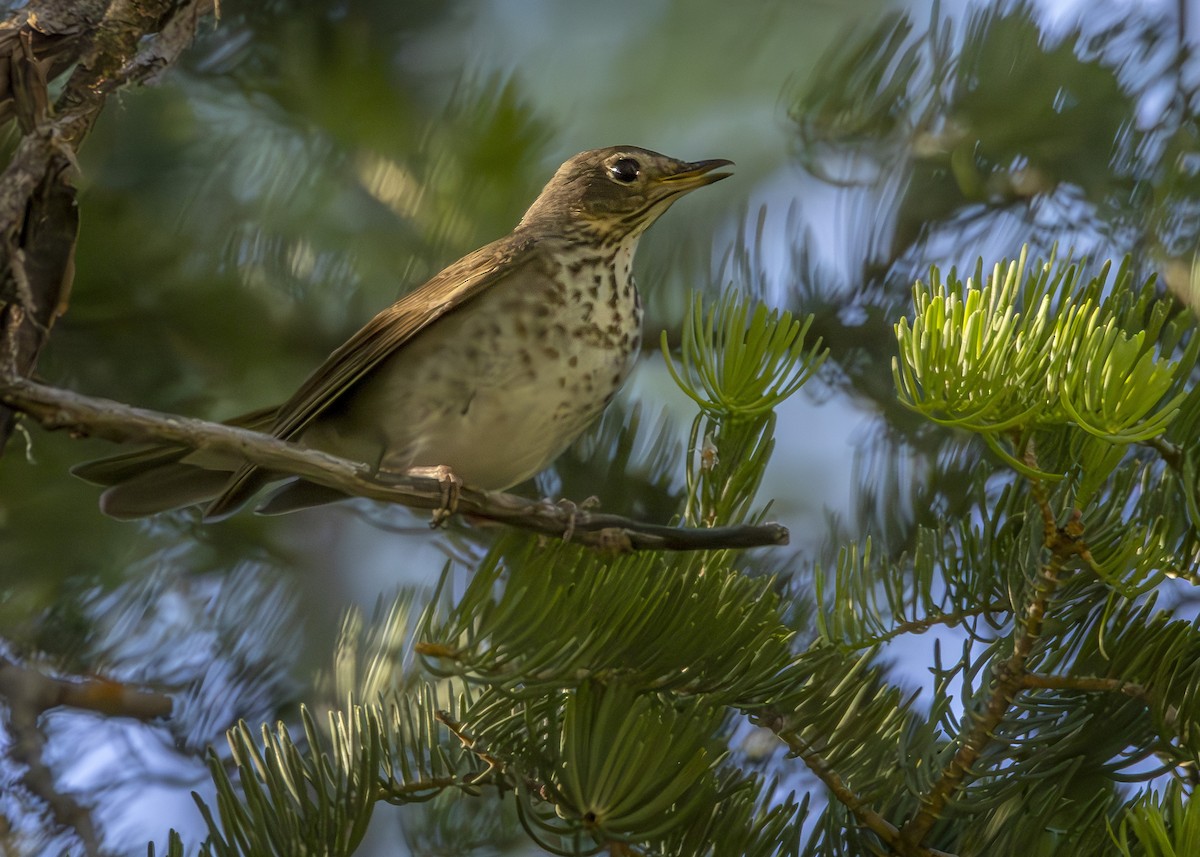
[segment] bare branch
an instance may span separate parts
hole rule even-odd
[[[50,708],[64,705],[105,714],[149,719],[170,715],[172,700],[164,695],[135,688],[118,682],[95,679],[75,681],[52,677],[0,656],[0,695],[7,703],[9,714],[7,721],[12,740],[8,753],[18,763],[25,767],[20,780],[30,792],[45,802],[57,823],[74,829],[87,855],[101,854],[99,838],[88,808],[58,789],[54,775],[44,760],[45,738],[39,726],[41,715]]]
[[[169,716],[172,710],[172,700],[168,695],[140,689],[119,681],[95,678],[73,680],[51,677],[39,671],[0,657],[0,694],[13,704],[18,700],[37,716],[51,708],[65,706],[112,716],[122,716],[145,720]]]
[[[443,488],[438,479],[373,473],[367,465],[298,446],[255,431],[128,406],[111,400],[88,397],[18,378],[0,376],[0,402],[28,415],[48,430],[65,429],[77,435],[98,437],[117,442],[156,443],[210,451],[238,458],[270,470],[290,473],[350,495],[422,509],[440,509],[444,503]],[[578,543],[609,550],[704,550],[737,549],[788,544],[788,530],[780,524],[689,529],[643,523],[620,516],[587,511],[568,504],[564,507],[500,492],[462,488],[456,510],[467,515],[547,535],[565,537]]]

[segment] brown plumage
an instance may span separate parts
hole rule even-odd
[[[627,145],[581,153],[562,165],[512,233],[460,259],[374,317],[323,363],[285,403],[228,421],[393,472],[444,465],[472,487],[499,491],[532,476],[551,462],[603,409],[628,374],[640,341],[641,307],[630,270],[639,235],[681,195],[729,175],[712,171],[730,161],[685,162]],[[77,476],[107,486],[100,507],[115,518],[139,517],[210,500],[204,515],[212,519],[232,513],[266,484],[287,476],[185,449],[156,447],[81,465],[74,470]],[[272,494],[259,511],[277,513],[344,498],[338,491],[293,479]]]

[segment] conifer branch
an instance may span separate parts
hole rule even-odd
[[[849,787],[831,767],[826,759],[801,740],[796,734],[786,735],[781,733],[780,737],[786,741],[794,754],[823,782],[835,799],[849,810],[857,820],[891,846],[899,844],[898,829],[880,814],[868,805],[866,801]],[[920,849],[913,854],[929,854],[928,850]]]
[[[434,478],[372,473],[368,466],[290,443],[268,435],[221,424],[128,406],[111,400],[88,397],[18,378],[0,376],[0,402],[32,417],[46,430],[64,429],[77,436],[93,436],[119,442],[156,443],[207,450],[234,457],[271,470],[293,474],[351,495],[421,509],[439,510],[445,502],[442,484]],[[482,491],[463,487],[458,498],[457,512],[606,550],[721,550],[788,544],[788,529],[776,523],[690,529],[645,523],[615,515],[592,512],[567,504],[562,506],[501,492]]]
[[[408,805],[413,802],[412,795],[419,795],[432,793],[455,787],[461,788],[464,784],[462,778],[457,776],[445,776],[407,782],[400,788],[387,784],[380,784],[374,794],[374,799],[396,806]]]
[[[1027,690],[1042,689],[1088,693],[1121,693],[1150,705],[1154,701],[1151,689],[1145,685],[1116,678],[1065,676],[1035,673],[1027,673],[1022,677],[1021,688]],[[1179,713],[1177,706],[1169,706],[1162,714],[1162,722],[1169,728],[1175,729],[1178,725]],[[1179,769],[1179,760],[1165,753],[1157,753],[1168,768]],[[1189,768],[1185,775],[1189,782],[1196,785],[1196,776],[1194,770]]]
[[[480,740],[467,731],[465,724],[455,720],[449,712],[440,710],[435,715],[435,719],[457,738],[464,748],[479,758],[487,766],[485,770],[467,779],[465,783],[460,779],[451,784],[467,788],[479,785],[494,774],[502,790],[504,786],[504,771],[508,766],[501,758],[489,752]],[[605,840],[600,848],[611,855],[622,857],[646,857],[647,853],[627,842],[616,840]],[[546,790],[544,785],[536,781],[526,779],[526,786],[533,792],[544,795]]]
[[[751,717],[751,723],[770,729],[788,746],[792,755],[800,759],[822,782],[837,801],[848,809],[862,825],[877,835],[881,840],[902,857],[954,857],[954,855],[917,844],[907,844],[901,838],[901,831],[869,805],[867,801],[851,789],[832,767],[829,762],[794,730],[786,726],[786,720],[776,713],[766,713]]]
[[[1144,441],[1143,445],[1157,452],[1165,464],[1172,470],[1178,473],[1182,473],[1184,466],[1184,451],[1180,446],[1169,441],[1161,436],[1155,436]]]
[[[962,786],[1010,709],[1017,694],[1023,689],[1028,675],[1027,662],[1041,634],[1050,600],[1060,584],[1062,573],[1071,557],[1087,556],[1086,545],[1081,541],[1082,527],[1076,512],[1066,527],[1059,528],[1043,482],[1030,478],[1031,493],[1042,517],[1044,534],[1043,541],[1049,555],[1034,581],[1024,620],[1018,623],[1011,655],[994,666],[991,692],[982,708],[969,714],[970,726],[958,738],[959,749],[921,800],[921,809],[901,828],[899,837],[906,847],[920,845],[929,833],[952,797]],[[1026,464],[1036,470],[1037,463],[1031,446],[1025,453]]]
[[[470,784],[474,786],[494,771],[502,772],[506,766],[503,760],[489,752],[480,741],[468,733],[464,724],[455,720],[448,711],[440,710],[435,713],[435,719],[440,723],[458,739],[464,748],[484,762],[487,767],[483,772],[470,778]]]

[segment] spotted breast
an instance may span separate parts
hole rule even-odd
[[[395,472],[453,462],[454,473],[468,485],[491,490],[504,489],[535,475],[563,451],[598,416],[627,378],[640,347],[642,308],[631,270],[633,248],[630,241],[583,251],[579,247],[548,242],[531,253],[530,261],[479,298],[469,313],[452,314],[435,328],[423,333],[361,384],[358,394],[343,407],[330,409],[305,432],[300,442]],[[376,416],[383,411],[404,416],[382,423]]]

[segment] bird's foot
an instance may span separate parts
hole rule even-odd
[[[578,504],[568,499],[564,498],[552,502],[548,498],[542,501],[547,505],[566,511],[568,515],[567,525],[562,536],[563,542],[569,542],[574,534],[579,513],[599,507],[601,501],[593,494]]]
[[[433,511],[430,523],[431,529],[436,529],[444,525],[448,519],[457,512],[461,489],[464,483],[447,464],[436,466],[423,466],[410,468],[406,473],[411,476],[437,479],[441,490],[440,506]]]

